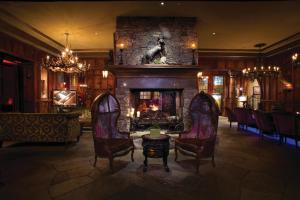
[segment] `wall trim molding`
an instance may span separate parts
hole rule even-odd
[[[31,45],[52,55],[57,55],[64,46],[64,45],[60,43],[55,40],[14,15],[0,8],[0,25],[1,29],[0,31],[21,41]],[[236,58],[245,57],[257,57],[259,50],[255,49],[219,49],[199,48],[198,53],[199,57],[238,57]],[[300,31],[294,34],[289,36],[262,49],[263,56],[269,57],[289,50],[300,46]],[[112,49],[106,48],[93,48],[89,49],[73,49],[73,51],[79,54],[86,55],[91,54],[89,55],[108,53]],[[16,24],[22,27],[26,27],[29,32],[34,33],[36,36],[20,29],[20,28],[11,24]]]

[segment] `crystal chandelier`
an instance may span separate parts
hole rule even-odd
[[[267,44],[263,43],[260,43],[255,45],[256,48],[259,48],[260,54],[259,52],[258,65],[256,66],[245,68],[242,71],[243,75],[251,79],[255,79],[265,77],[278,77],[280,73],[280,68],[277,66],[263,66],[261,48],[265,46]]]
[[[87,66],[86,62],[79,62],[79,58],[78,57],[73,55],[73,51],[70,49],[70,45],[68,40],[69,34],[70,33],[65,33],[66,39],[66,44],[64,49],[58,57],[49,57],[51,56],[47,55],[46,59],[43,59],[43,65],[45,68],[55,72],[74,73],[80,73],[84,72],[88,70],[90,66],[89,63]]]

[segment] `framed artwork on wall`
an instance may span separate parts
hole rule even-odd
[[[259,86],[253,86],[253,95],[261,95],[261,91]]]

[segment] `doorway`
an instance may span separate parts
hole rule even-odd
[[[3,112],[34,112],[34,76],[33,63],[28,61],[23,60],[0,52],[0,110]]]

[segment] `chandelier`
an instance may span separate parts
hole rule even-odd
[[[49,57],[51,56],[47,55],[46,59],[43,59],[43,65],[45,68],[55,72],[74,73],[80,73],[84,72],[88,70],[90,66],[89,63],[87,66],[86,62],[79,62],[79,58],[76,56],[74,56],[73,52],[70,48],[70,45],[68,40],[69,34],[70,33],[65,33],[66,39],[66,44],[64,49],[58,57]]]
[[[257,44],[253,47],[259,48],[260,54],[259,52],[258,62],[257,66],[256,66],[245,68],[242,71],[243,75],[248,78],[253,79],[265,77],[278,77],[280,73],[280,68],[277,66],[263,66],[261,48],[263,47],[267,44],[264,43],[261,43]]]

